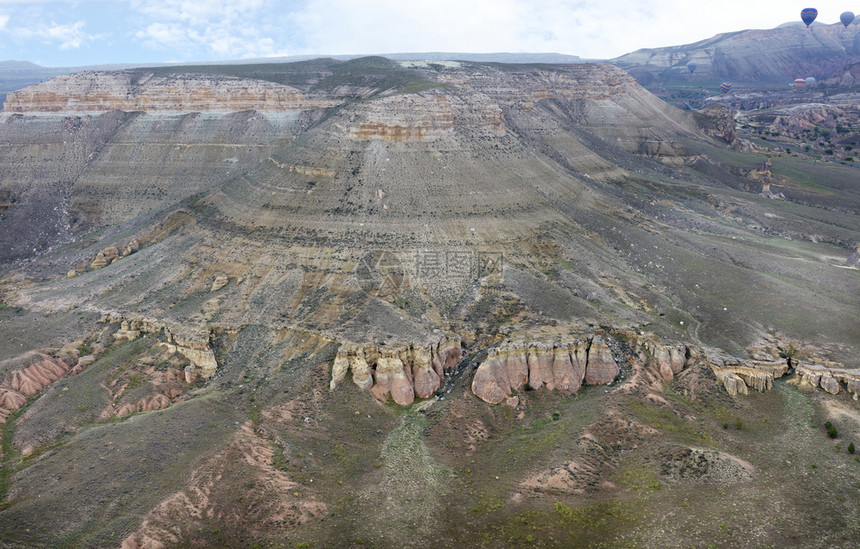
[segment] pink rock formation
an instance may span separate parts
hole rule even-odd
[[[607,384],[614,380],[616,376],[620,373],[620,369],[613,357],[610,349],[600,336],[595,336],[592,341],[588,351],[588,360],[585,377],[585,382],[590,385],[603,384]]]
[[[620,371],[608,348],[597,335],[590,345],[597,355],[592,359],[588,342],[563,343],[558,345],[542,343],[509,342],[489,350],[487,358],[478,368],[472,383],[472,392],[487,403],[496,404],[503,402],[514,392],[519,390],[527,384],[534,389],[545,388],[574,392],[578,390],[584,381],[590,384],[603,384],[611,382]],[[594,371],[589,378],[588,372],[593,363]]]
[[[528,367],[528,385],[533,389],[539,389],[545,384],[551,391],[555,386],[555,378],[553,370],[554,357],[553,346],[545,344],[539,344],[528,349],[527,357]]]
[[[353,381],[360,389],[369,390],[380,400],[385,400],[390,396],[398,404],[407,405],[413,402],[415,397],[422,398],[430,398],[441,386],[446,373],[451,371],[459,362],[462,356],[459,337],[447,336],[432,344],[416,345],[399,344],[383,346],[372,344],[342,344],[332,366],[330,389],[332,390],[352,372]]]
[[[652,363],[653,368],[664,382],[671,382],[677,374],[681,372],[685,366],[687,359],[686,357],[687,349],[685,345],[667,345],[651,341],[646,341],[643,345],[647,359]]]
[[[375,397],[383,401],[387,400],[389,394],[396,403],[404,406],[410,404],[414,401],[414,392],[410,368],[406,368],[397,353],[397,349],[387,349],[378,359],[374,373],[374,384],[371,390]]]
[[[472,391],[483,400],[492,404],[500,403],[510,396],[510,392],[518,390],[524,386],[528,378],[529,371],[527,358],[528,348],[521,343],[517,344],[508,343],[490,350],[486,360],[479,366],[472,383]]]
[[[0,370],[9,371],[0,384],[0,423],[4,423],[13,412],[26,403],[27,397],[40,391],[69,372],[73,365],[78,362],[76,352],[67,356],[62,359],[53,357],[44,352],[32,351],[6,361],[0,365]]]
[[[134,403],[128,403],[124,405],[117,410],[116,417],[122,417],[133,413],[146,412],[166,408],[170,403],[170,399],[166,396],[162,394],[158,394],[145,397]]]
[[[430,348],[422,346],[415,349],[412,354],[412,377],[414,388],[414,394],[420,398],[425,399],[430,397],[441,385],[441,378],[439,373],[433,368]]]
[[[571,370],[569,372],[562,352],[557,353],[557,360],[554,364],[554,369],[556,384],[559,389],[574,392],[580,388],[585,378],[588,358],[588,353],[587,342],[578,341],[567,347],[567,353],[570,363]]]

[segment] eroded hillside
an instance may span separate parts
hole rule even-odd
[[[141,547],[235,544],[420,546],[434,540],[450,546],[597,543],[645,545],[733,543],[763,508],[800,522],[757,529],[742,544],[781,544],[795,536],[811,545],[843,544],[856,535],[857,488],[851,480],[821,493],[812,511],[795,483],[773,485],[774,468],[788,468],[816,487],[847,479],[857,462],[816,430],[825,419],[839,424],[844,437],[857,436],[858,273],[850,258],[860,237],[857,169],[791,157],[774,159],[738,138],[730,114],[692,115],[659,101],[616,66],[393,62],[378,59],[277,65],[122,71],[64,76],[10,95],[0,118],[0,417],[5,418],[0,479],[2,542],[11,547],[69,545]],[[731,510],[713,502],[732,489]],[[720,526],[700,524],[703,516],[720,516]],[[824,515],[831,528],[824,537],[816,526]],[[668,531],[655,516],[674,517]],[[678,513],[681,499],[696,512]]]

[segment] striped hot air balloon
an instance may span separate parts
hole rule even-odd
[[[818,14],[817,9],[813,8],[806,8],[801,11],[801,18],[808,28],[816,18]]]
[[[720,89],[724,94],[729,92],[732,87],[732,83],[728,82],[723,82],[720,87]]]

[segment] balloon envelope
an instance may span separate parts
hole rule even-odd
[[[720,87],[722,93],[727,93],[732,87],[732,83],[728,82],[723,82]]]
[[[808,85],[814,84],[816,81],[817,80],[813,77],[808,77],[805,79],[805,83]]]
[[[817,9],[813,8],[806,8],[801,11],[801,18],[808,28],[811,23],[815,20],[818,14]]]
[[[692,61],[686,65],[688,69],[691,74],[695,71],[698,65],[696,62]]]
[[[840,16],[840,20],[843,24],[846,27],[852,23],[855,17],[854,13],[850,11],[845,11]]]

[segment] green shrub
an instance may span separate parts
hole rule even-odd
[[[850,442],[847,449],[848,451],[848,453],[853,454],[855,453],[855,447],[853,442]]]

